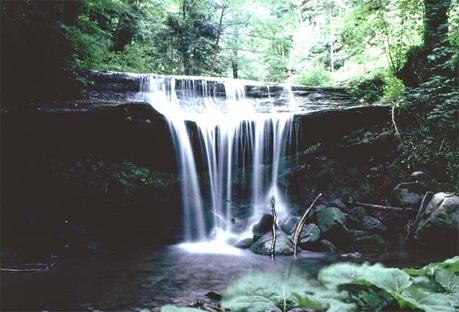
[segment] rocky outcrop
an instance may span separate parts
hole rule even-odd
[[[423,183],[417,182],[406,182],[398,184],[395,188],[393,192],[395,203],[403,207],[413,207],[417,208],[421,203],[423,195],[426,191],[426,187]]]
[[[256,240],[262,236],[266,233],[272,230],[272,228],[274,220],[273,216],[269,214],[264,214],[258,222],[253,226],[252,231],[254,240]]]
[[[294,246],[292,240],[286,234],[281,231],[277,231],[276,241],[275,246],[275,255],[292,255],[294,251]],[[256,241],[249,249],[256,254],[265,255],[271,255],[272,239],[273,237],[272,232],[268,232]]]
[[[311,242],[315,242],[319,240],[321,235],[321,232],[319,228],[316,224],[311,223],[309,224],[304,225],[298,239],[298,244],[300,247],[304,246],[308,243]]]
[[[425,210],[419,217],[419,221],[415,230],[415,237],[418,243],[429,246],[436,249],[440,249],[442,248],[452,252],[459,252],[459,196],[446,193],[436,193],[427,205]]]

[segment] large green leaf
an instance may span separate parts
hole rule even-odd
[[[442,270],[437,270],[435,273],[435,281],[444,287],[444,289],[448,292],[453,293],[457,293],[459,297],[459,278],[457,275],[450,271],[441,269]]]
[[[161,308],[161,312],[202,312],[202,310],[193,308],[185,307],[179,307],[172,305],[166,305],[162,307]]]
[[[420,269],[407,268],[403,270],[405,271],[405,272],[412,276],[426,275],[430,275],[433,276],[436,270],[438,270],[442,269],[450,271],[454,273],[459,273],[459,256],[454,256],[456,257],[451,258],[439,263],[433,263],[426,266]]]
[[[414,286],[412,286],[403,290],[402,294],[396,299],[401,307],[407,307],[424,310],[426,312],[453,312],[458,311],[454,305],[454,297],[450,294],[440,293],[436,293]]]

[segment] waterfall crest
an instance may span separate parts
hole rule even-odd
[[[250,204],[249,220],[253,222],[264,213],[270,211],[270,199],[275,196],[277,213],[281,216],[288,213],[288,205],[278,184],[281,159],[295,143],[295,137],[292,130],[293,116],[298,109],[290,88],[286,85],[277,99],[271,96],[268,89],[267,97],[255,99],[246,97],[244,81],[203,77],[165,76],[148,75],[143,78],[141,97],[166,117],[176,151],[181,179],[182,196],[183,200],[184,236],[186,241],[201,241],[217,239],[225,240],[232,235],[234,213],[241,201],[240,196],[235,189],[235,185],[250,180],[247,200]]]

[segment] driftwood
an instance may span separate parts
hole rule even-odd
[[[356,202],[356,205],[360,206],[364,208],[368,208],[373,209],[385,211],[402,212],[409,212],[411,213],[416,211],[416,209],[408,208],[404,208],[388,206],[372,204],[363,203],[359,202]]]
[[[277,224],[277,217],[275,209],[275,199],[276,198],[272,197],[271,202],[272,214],[273,218],[272,231],[273,235],[272,237],[272,241],[270,253],[271,255],[271,259],[274,259],[275,253],[275,248],[277,237],[276,222]]]
[[[426,192],[419,208],[415,218],[412,224],[409,226],[407,235],[405,239],[406,241],[410,240],[413,236],[414,232],[417,227],[421,217],[424,213],[426,209],[428,204],[431,200],[432,199],[434,194],[433,193],[433,192],[428,191],[430,192]]]
[[[322,195],[321,192],[315,199],[310,206],[305,212],[299,222],[295,231],[294,238],[294,255],[296,258],[298,240],[304,225],[306,221],[307,216],[309,212],[313,207],[317,201]]]
[[[0,268],[1,273],[2,272],[42,272],[49,271],[54,265],[54,263],[47,264],[43,263],[34,263],[30,264],[26,264],[19,266],[8,268]]]

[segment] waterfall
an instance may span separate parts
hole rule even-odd
[[[180,174],[183,203],[184,233],[186,241],[202,241],[215,239],[223,234],[227,238],[231,233],[234,211],[239,202],[239,194],[235,194],[234,186],[251,177],[249,202],[252,208],[250,221],[254,222],[264,213],[270,211],[270,199],[275,196],[277,213],[281,216],[288,213],[288,205],[278,184],[281,161],[293,140],[292,131],[293,114],[297,108],[289,85],[285,87],[277,104],[268,87],[268,97],[254,99],[246,96],[246,84],[240,80],[197,77],[147,75],[143,80],[141,96],[166,118],[176,150]]]

